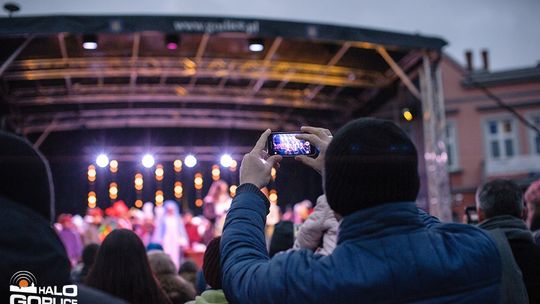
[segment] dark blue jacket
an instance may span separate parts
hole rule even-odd
[[[338,245],[332,254],[325,257],[306,250],[283,253],[269,259],[265,244],[264,227],[269,204],[266,198],[253,184],[239,186],[226,220],[221,242],[221,261],[223,276],[223,288],[228,300],[234,303],[464,303],[498,303],[501,270],[499,254],[495,243],[481,230],[471,226],[459,224],[442,224],[435,218],[418,209],[414,203],[392,203],[356,212],[344,218],[340,226]]]

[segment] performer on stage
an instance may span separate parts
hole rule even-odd
[[[218,180],[213,182],[209,189],[208,194],[204,199],[205,204],[204,207],[204,216],[211,221],[214,225],[214,232],[216,236],[222,235],[221,234],[223,227],[225,216],[231,205],[232,200],[229,194],[229,189],[228,184],[222,180]]]
[[[178,269],[182,258],[182,248],[189,246],[189,241],[183,220],[180,214],[177,203],[171,200],[167,200],[164,205],[164,214],[161,216],[156,216],[156,229],[155,233],[156,237],[156,241],[162,245],[165,253],[168,253]]]

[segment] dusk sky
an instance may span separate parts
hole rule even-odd
[[[493,70],[533,66],[540,62],[540,0],[534,0],[468,0],[454,0],[450,1],[422,0],[394,1],[390,0],[366,1],[362,0],[335,0],[331,1],[311,0],[274,0],[270,1],[250,0],[97,0],[90,1],[69,0],[14,0],[20,5],[22,10],[17,16],[63,14],[84,15],[122,14],[129,15],[181,15],[235,17],[250,17],[347,25],[442,37],[450,43],[444,50],[463,64],[464,50],[470,48],[475,52],[475,65],[480,66],[480,49],[487,48],[490,53],[491,66]]]

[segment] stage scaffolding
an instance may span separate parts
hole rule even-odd
[[[406,99],[408,105],[419,109],[420,140],[415,143],[421,146],[422,182],[426,192],[426,208],[444,221],[451,221],[451,204],[444,137],[446,125],[439,62],[445,41],[437,38],[358,28],[318,24],[249,19],[170,16],[51,16],[47,17],[0,18],[0,63],[2,127],[30,138],[36,147],[46,144],[49,134],[63,131],[67,136],[77,130],[93,131],[131,128],[178,129],[205,128],[210,136],[213,130],[225,129],[258,132],[266,128],[277,130],[297,130],[300,125],[321,125],[334,130],[352,118],[375,115],[391,103],[397,110]],[[81,46],[84,34],[96,34],[98,45],[96,50],[84,50]],[[249,42],[255,38],[262,40],[266,49],[258,53],[248,51]],[[178,38],[177,49],[170,50],[165,47],[164,39],[171,34]],[[388,117],[403,125],[398,115]],[[245,151],[245,146],[238,145],[232,150]]]

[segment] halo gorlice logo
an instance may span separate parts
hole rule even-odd
[[[18,271],[11,277],[10,284],[10,304],[78,304],[77,296],[78,292],[77,285],[66,285],[61,287],[55,286],[37,286],[37,281],[35,276],[29,271]]]

